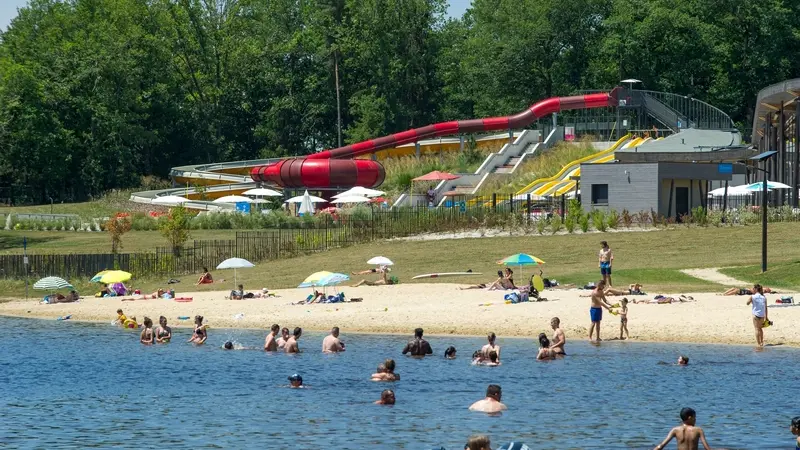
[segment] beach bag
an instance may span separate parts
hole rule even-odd
[[[519,296],[520,295],[515,292],[514,292],[507,294],[504,296],[504,300],[513,304],[518,303],[519,301]]]

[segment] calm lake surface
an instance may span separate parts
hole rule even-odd
[[[495,448],[512,439],[538,449],[599,448],[652,448],[677,424],[680,407],[693,406],[713,448],[794,448],[789,419],[798,414],[800,353],[797,349],[774,347],[758,353],[752,347],[608,342],[596,347],[574,339],[567,344],[568,358],[552,362],[536,362],[534,340],[499,338],[504,365],[498,367],[471,367],[470,354],[486,342],[477,338],[430,337],[436,356],[417,361],[399,355],[408,337],[342,334],[348,352],[337,355],[320,354],[322,334],[304,334],[300,341],[302,355],[268,354],[258,350],[222,351],[221,346],[228,338],[260,349],[266,332],[211,329],[208,345],[197,347],[184,343],[191,331],[176,329],[172,344],[150,347],[138,344],[138,334],[106,325],[0,318],[0,448],[146,448],[160,446],[169,448],[354,449],[379,448],[461,450],[469,434],[488,433]],[[487,384],[500,384],[509,411],[497,418],[467,411],[469,404],[484,397]],[[368,377],[385,357],[394,357],[402,381],[395,383],[374,383]],[[398,403],[392,407],[372,405],[385,387],[395,389]],[[299,372],[310,389],[287,389],[287,376]],[[458,359],[445,361],[441,356],[448,345],[458,348]],[[672,365],[680,352],[690,356],[690,367]]]

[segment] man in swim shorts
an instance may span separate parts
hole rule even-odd
[[[614,257],[612,251],[608,245],[607,241],[601,241],[601,249],[599,253],[599,266],[601,275],[607,286],[610,287],[612,286],[611,277],[611,268]]]
[[[333,353],[345,351],[344,345],[338,338],[340,331],[338,327],[332,327],[331,334],[325,337],[322,344],[322,353]]]
[[[430,345],[423,337],[423,328],[415,328],[415,336],[413,340],[409,341],[405,347],[402,352],[403,356],[410,353],[411,356],[424,356],[432,354],[432,349]]]
[[[560,327],[560,319],[557,317],[553,317],[550,322],[551,327],[554,331],[553,339],[551,343],[550,348],[555,355],[565,356],[566,355],[564,347],[566,342],[565,335],[563,331]]]
[[[302,333],[302,329],[300,327],[296,327],[293,332],[293,334],[286,342],[284,349],[286,353],[299,353],[298,339],[299,339]]]
[[[278,349],[284,349],[286,343],[290,337],[289,328],[285,327],[281,329],[281,337],[280,337],[276,339],[276,343],[278,347]]]
[[[501,388],[499,385],[492,384],[488,386],[485,399],[476,402],[469,407],[469,411],[473,411],[489,413],[497,413],[507,409],[507,406],[500,402],[502,397]]]
[[[273,352],[278,350],[278,344],[276,340],[277,335],[280,331],[279,325],[273,324],[270,331],[265,339],[265,343],[264,348],[265,351]]]
[[[600,335],[600,323],[602,320],[602,309],[605,308],[611,313],[611,306],[607,301],[604,293],[605,287],[605,281],[602,280],[597,283],[596,288],[592,291],[590,312],[591,324],[589,332],[589,338],[590,342],[598,342],[601,340]],[[597,329],[597,339],[592,341],[592,336],[595,328]]]

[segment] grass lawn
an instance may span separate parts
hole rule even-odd
[[[779,288],[791,290],[800,290],[800,261],[797,260],[785,263],[774,263],[771,256],[768,261],[768,270],[762,274],[760,264],[722,269],[719,271],[736,279],[750,283],[756,283],[773,288]]]
[[[124,211],[139,210],[143,208],[134,203],[129,201],[130,191],[112,191],[97,200],[77,203],[60,203],[28,206],[0,207],[0,215],[32,213],[49,214],[74,214],[78,215],[84,219],[89,219],[107,217],[111,216],[117,212]]]
[[[583,284],[598,279],[597,254],[600,240],[607,240],[615,253],[613,280],[616,287],[635,282],[644,283],[646,292],[654,294],[659,292],[722,291],[724,287],[682,274],[679,269],[694,268],[744,266],[742,274],[724,272],[749,281],[757,281],[754,266],[760,262],[760,229],[756,227],[734,227],[730,228],[680,228],[664,231],[548,236],[531,236],[429,241],[383,241],[290,259],[263,262],[253,269],[239,271],[239,279],[249,289],[294,287],[311,273],[321,270],[344,272],[367,269],[366,260],[377,255],[389,257],[396,265],[392,273],[406,284],[416,274],[473,270],[484,275],[455,278],[430,279],[425,282],[483,283],[493,281],[499,268],[496,261],[514,253],[523,252],[537,256],[548,262],[543,268],[546,277],[565,283]],[[770,260],[777,278],[764,282],[770,286],[784,287],[782,279],[789,283],[800,262],[800,225],[787,223],[770,224]],[[108,237],[103,233],[63,233],[63,240],[43,240],[37,244],[37,251],[71,246],[85,251],[91,244],[105,252],[108,248]],[[124,238],[126,252],[163,244],[163,239],[154,232],[132,232]],[[216,279],[226,278],[229,283],[198,287],[193,286],[195,275],[181,277],[184,283],[176,286],[180,290],[221,290],[233,285],[232,271],[213,271]],[[0,291],[9,296],[24,293],[24,281],[2,281]],[[200,239],[224,239],[233,236],[233,231],[196,231],[194,237]],[[149,292],[164,284],[168,276],[155,280],[137,280],[135,285]],[[516,282],[523,284],[535,270],[531,268],[514,269]],[[85,294],[97,288],[72,280]],[[71,239],[97,239],[96,242],[76,242]],[[219,262],[208,262],[211,267]]]

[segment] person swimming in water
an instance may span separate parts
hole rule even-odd
[[[276,342],[278,349],[285,349],[285,345],[288,340],[289,340],[290,336],[290,332],[288,328],[284,326],[281,330],[281,337],[277,338]]]
[[[456,348],[453,346],[449,346],[445,351],[444,355],[445,359],[455,359],[456,357]]]
[[[795,440],[796,450],[800,450],[800,416],[792,418],[790,428],[790,430],[796,438]]]
[[[382,379],[386,371],[385,363],[381,363],[377,366],[376,373],[372,374],[371,377],[372,381],[383,381]]]
[[[396,367],[396,362],[392,359],[386,359],[385,362],[378,366],[378,372],[372,375],[372,381],[381,381],[392,382],[400,380],[400,376],[394,372]]]
[[[165,344],[170,342],[172,333],[171,327],[167,326],[167,320],[165,316],[160,316],[159,321],[159,326],[155,329],[156,342],[161,344]]]
[[[265,339],[264,351],[274,352],[278,350],[278,345],[276,341],[276,337],[280,331],[280,328],[278,324],[273,324],[270,330],[270,334],[269,332]]]
[[[483,412],[492,414],[507,410],[507,406],[501,403],[502,394],[500,385],[490,384],[487,389],[485,398],[474,403],[468,408],[471,411]]]
[[[396,401],[395,395],[393,391],[389,389],[382,391],[381,396],[379,400],[375,402],[375,404],[382,405],[394,405]]]
[[[696,412],[691,408],[683,408],[680,412],[680,417],[683,423],[679,426],[673,428],[663,442],[654,448],[657,450],[662,450],[673,438],[677,438],[678,450],[697,450],[701,442],[705,450],[710,450],[711,448],[707,442],[702,428],[696,426]]]
[[[485,359],[489,359],[490,352],[496,352],[498,361],[500,357],[500,346],[496,344],[496,335],[494,332],[490,332],[487,337],[488,343],[481,348],[481,352],[483,353]]]
[[[223,346],[224,349],[228,350],[232,350],[234,349],[234,345],[232,341],[226,341],[224,345]]]
[[[556,356],[566,356],[564,347],[566,342],[565,335],[563,331],[560,327],[560,319],[557,317],[553,317],[550,322],[551,327],[554,331],[553,340],[551,341],[550,348]]]
[[[299,327],[295,327],[293,334],[286,342],[284,348],[285,353],[299,353],[298,339],[302,336],[302,329]]]
[[[154,332],[152,328],[153,324],[151,319],[145,316],[144,321],[144,327],[140,335],[140,342],[146,345],[150,345],[154,344],[155,340],[155,336]]]
[[[491,450],[491,445],[490,438],[485,435],[474,435],[469,438],[463,450]]]
[[[687,356],[681,355],[680,355],[678,359],[677,365],[684,366],[688,365],[689,363],[689,359]]]
[[[499,366],[500,364],[497,352],[493,351],[490,351],[488,355],[488,361],[484,361],[483,365],[488,366]]]
[[[479,350],[474,352],[472,356],[472,360],[471,364],[474,365],[481,365],[485,360],[483,353]]]
[[[297,374],[293,374],[293,375],[288,377],[288,381],[290,382],[290,388],[302,388],[306,387],[303,384],[303,380],[301,376]]]
[[[545,333],[540,333],[538,338],[540,346],[539,351],[537,355],[537,360],[550,360],[555,359],[556,355],[554,351],[551,347],[550,342]]]
[[[191,338],[188,342],[194,343],[198,345],[203,345],[206,341],[208,336],[207,331],[207,327],[203,323],[203,316],[197,315],[195,317],[195,328]]]

